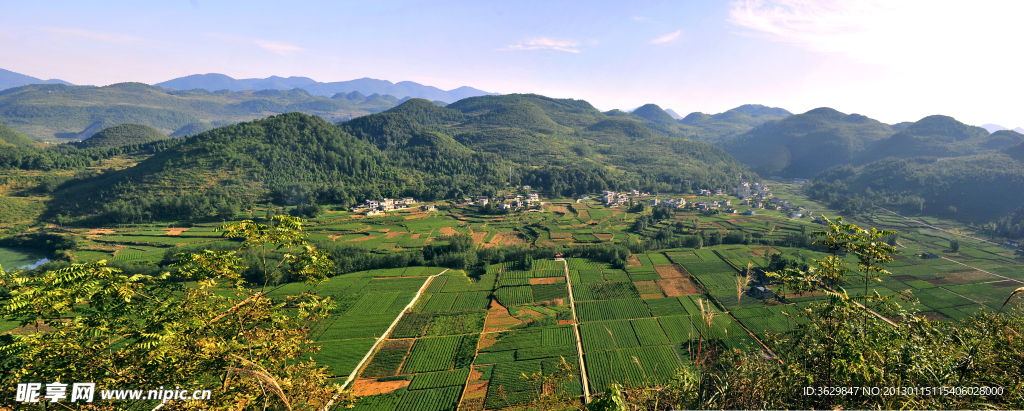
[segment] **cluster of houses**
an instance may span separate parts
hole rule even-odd
[[[378,215],[398,209],[404,209],[416,204],[416,201],[410,197],[407,198],[395,199],[386,198],[378,201],[376,200],[367,200],[362,204],[356,206],[353,210],[354,211],[368,215]]]
[[[767,184],[742,182],[735,189],[735,195],[742,200],[742,204],[750,207],[743,213],[747,215],[756,215],[756,209],[779,210],[789,215],[790,218],[801,218],[811,216],[812,213],[806,207],[800,206],[795,206],[788,201],[774,196]]]
[[[516,210],[539,206],[540,198],[538,194],[534,193],[530,193],[525,196],[521,195],[513,195],[497,196],[493,200],[486,196],[479,196],[474,199],[468,198],[463,198],[463,203],[469,205],[482,206],[486,206],[492,203],[496,204],[499,210]],[[524,186],[526,190],[530,186]]]

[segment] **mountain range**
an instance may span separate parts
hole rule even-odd
[[[230,90],[228,91],[288,90],[300,88],[315,96],[331,97],[339,93],[359,92],[365,95],[379,94],[452,102],[469,97],[495,94],[465,86],[446,91],[438,88],[409,81],[395,83],[385,80],[367,78],[345,81],[324,83],[305,77],[283,77],[273,76],[261,79],[235,79],[223,74],[211,73],[191,75],[155,84],[157,86],[174,90],[184,90],[203,89],[209,91]]]
[[[981,126],[991,133],[998,131],[1005,130],[1009,130],[1009,128],[996,124],[988,123],[990,124],[985,124]],[[1012,130],[1019,133],[1024,133],[1024,128],[1020,127],[1017,127]]]
[[[0,69],[0,90],[4,90],[10,88],[18,87],[31,84],[60,84],[71,85],[71,83],[57,79],[44,80],[26,75],[10,71],[4,69]]]

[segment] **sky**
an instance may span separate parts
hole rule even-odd
[[[102,1],[38,0],[6,4],[0,16],[0,68],[44,79],[57,78],[77,84],[103,85],[132,81],[152,84],[192,74],[221,73],[237,78],[305,76],[324,83],[367,77],[394,81],[412,81],[445,89],[469,86],[496,93],[530,93],[587,100],[601,110],[630,109],[650,102],[685,115],[690,112],[718,113],[743,104],[762,104],[800,113],[823,106],[888,122],[916,121],[931,114],[949,115],[972,126],[993,123],[1011,128],[1024,125],[1024,82],[1020,71],[1024,39],[1019,30],[1024,1],[897,1],[842,0],[823,2],[797,0],[685,1],[387,1],[225,1],[197,0]]]

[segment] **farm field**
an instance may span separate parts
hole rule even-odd
[[[336,275],[315,289],[295,282],[273,287],[267,296],[276,299],[306,291],[332,296],[337,306],[330,320],[314,327],[315,340],[324,348],[314,356],[339,382],[353,376],[352,388],[358,397],[357,410],[453,409],[486,410],[526,404],[536,396],[537,383],[521,378],[522,373],[552,375],[567,367],[577,376],[585,366],[591,392],[600,392],[613,381],[629,385],[668,382],[678,370],[689,368],[695,343],[702,338],[723,349],[762,351],[761,340],[790,330],[800,319],[787,315],[823,296],[788,294],[773,283],[764,286],[785,300],[753,298],[746,270],[768,269],[773,253],[800,264],[824,255],[809,249],[779,245],[786,239],[822,228],[806,219],[791,219],[779,212],[759,210],[757,216],[702,215],[680,210],[638,232],[632,227],[637,215],[594,203],[553,200],[537,212],[503,215],[478,215],[470,207],[450,205],[438,213],[406,210],[379,217],[367,217],[337,210],[308,220],[309,240],[318,247],[358,250],[380,257],[412,253],[449,243],[454,235],[469,236],[475,248],[580,246],[598,244],[634,245],[670,227],[676,239],[698,233],[743,234],[744,242],[709,242],[698,248],[669,248],[634,254],[620,265],[580,258],[505,261],[470,270],[450,270],[432,279],[412,306],[405,310],[429,277],[445,270],[439,267],[412,266],[349,272]],[[856,224],[900,231],[898,253],[880,282],[869,285],[868,292],[888,296],[908,290],[917,301],[906,306],[931,320],[960,319],[982,310],[997,310],[1011,290],[1022,285],[1024,271],[1009,249],[963,238],[958,253],[947,250],[952,235],[881,212],[852,219]],[[206,223],[185,227],[129,226],[77,230],[82,242],[72,254],[78,261],[106,259],[117,268],[171,262],[175,253],[207,249],[238,249],[240,242],[219,237],[218,224]],[[830,215],[827,208],[803,198],[795,188],[783,186],[777,194]],[[583,396],[582,380],[574,376],[557,389],[572,396]],[[864,294],[863,282],[842,285],[852,295]],[[579,364],[574,327],[579,326],[584,364]],[[952,230],[966,228],[931,218],[927,222]],[[402,319],[378,346],[373,346],[400,314]],[[575,300],[570,308],[566,268]],[[361,368],[355,369],[368,351],[373,354]],[[921,258],[922,253],[934,253],[942,258]],[[18,325],[3,323],[3,332]],[[576,310],[578,323],[573,322],[571,307]],[[270,249],[271,259],[281,256]]]

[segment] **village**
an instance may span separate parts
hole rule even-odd
[[[659,195],[633,189],[628,192],[603,191],[600,197],[600,203],[606,207],[631,207],[637,204],[644,204],[648,207],[669,207],[686,209],[702,213],[714,213],[756,215],[758,209],[773,210],[781,212],[793,219],[812,217],[812,212],[803,206],[796,206],[789,201],[775,196],[767,184],[743,182],[732,189],[732,195],[738,199],[734,206],[732,199],[726,198],[726,190],[722,188],[708,189],[699,189],[696,195],[686,195],[675,197],[667,195],[663,198]],[[521,211],[534,212],[542,211],[540,194],[530,192],[531,186],[520,186],[520,194],[513,193],[491,197],[487,196],[461,199],[461,205],[483,207],[493,205],[498,211],[505,212]],[[363,203],[353,207],[352,211],[369,216],[383,215],[387,212],[409,208],[418,204],[415,200],[409,197],[400,199],[367,200]],[[419,207],[424,211],[438,211],[436,204],[425,204]],[[580,195],[575,202],[597,201],[589,195]],[[824,220],[819,217],[814,222],[823,224]]]

